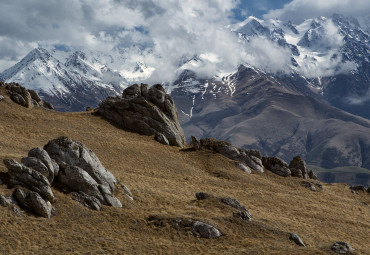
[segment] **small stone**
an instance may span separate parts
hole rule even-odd
[[[4,98],[1,94],[0,96],[0,100],[1,102]]]
[[[7,207],[10,203],[10,202],[7,198],[2,195],[0,195],[0,205],[4,207]]]
[[[351,193],[358,195],[359,193],[357,191],[351,190]]]
[[[253,173],[252,172],[250,168],[244,164],[240,162],[235,162],[235,165],[240,169],[245,172],[249,174]]]
[[[353,252],[354,250],[349,244],[345,242],[339,241],[340,242],[336,242],[331,246],[331,250],[337,253],[342,254],[347,254],[349,252]]]
[[[198,201],[199,200],[203,200],[211,197],[215,197],[213,195],[203,192],[197,192],[195,195]]]
[[[293,241],[298,245],[305,247],[305,244],[304,243],[298,235],[294,233],[290,233],[290,235],[289,239]]]
[[[216,228],[210,225],[200,221],[195,221],[193,224],[192,229],[194,232],[199,233],[201,237],[206,238],[210,238],[208,239],[215,238],[221,236],[221,232]]]
[[[16,216],[21,217],[22,215],[21,211],[20,210],[17,206],[13,205],[12,204],[11,208],[13,212],[14,212]]]
[[[132,192],[130,190],[126,185],[122,184],[121,185],[121,186],[125,192],[125,194],[130,200],[134,200]]]

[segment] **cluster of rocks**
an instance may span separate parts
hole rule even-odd
[[[316,191],[324,189],[323,188],[323,187],[320,183],[316,182],[306,181],[302,181],[300,184],[304,187],[305,187],[311,190],[312,191],[316,192]]]
[[[184,133],[179,123],[177,110],[173,100],[165,91],[163,87],[159,84],[150,87],[146,84],[139,85],[135,84],[123,90],[122,96],[114,97],[109,97],[99,104],[99,114],[124,129],[148,136],[154,135],[156,140],[164,144],[174,146],[183,147],[185,143]]]
[[[13,193],[13,197],[20,206],[38,215],[50,218],[53,209],[52,204],[55,200],[51,187],[54,183],[68,192],[72,192],[72,198],[83,205],[96,210],[100,210],[102,204],[117,207],[122,207],[121,202],[113,194],[115,185],[117,181],[113,174],[103,167],[96,155],[83,144],[65,137],[60,137],[50,141],[42,148],[35,148],[29,151],[27,157],[22,158],[21,163],[11,159],[4,159],[4,163],[8,170],[9,180],[9,186],[17,186]]]
[[[158,227],[163,227],[168,224],[175,229],[180,230],[187,231],[196,236],[210,239],[215,238],[221,236],[221,232],[215,227],[209,224],[202,222],[202,221],[179,217],[175,218],[170,218],[163,216],[156,215],[152,215],[148,217],[148,222]]]
[[[222,203],[227,205],[235,209],[233,213],[233,217],[239,218],[246,221],[251,221],[252,217],[250,213],[246,207],[241,204],[238,200],[231,198],[228,197],[224,198],[219,198],[211,194],[206,193],[202,192],[199,192],[195,194],[197,200],[204,200],[206,199],[211,200],[215,203]]]
[[[316,174],[311,170],[307,170],[305,161],[299,156],[294,157],[289,165],[283,160],[277,157],[265,157],[257,150],[248,150],[243,148],[239,148],[227,142],[211,138],[206,138],[198,140],[194,137],[192,137],[191,145],[195,151],[196,150],[206,149],[223,155],[235,161],[237,166],[244,171],[250,173],[254,170],[262,174],[266,169],[278,175],[285,177],[292,176],[307,179],[317,179]]]
[[[358,194],[358,191],[370,193],[370,187],[367,188],[367,189],[362,185],[358,185],[356,186],[352,186],[351,185],[350,190],[353,192],[351,193]]]
[[[40,97],[37,92],[33,90],[27,89],[19,84],[17,83],[7,83],[9,84],[5,84],[5,88],[12,101],[18,104],[28,108],[35,107],[42,107],[48,109],[54,109],[53,105],[51,103],[43,101]]]

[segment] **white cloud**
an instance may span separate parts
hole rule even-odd
[[[370,0],[294,0],[289,3],[285,4],[283,8],[275,10],[270,10],[266,15],[265,13],[264,18],[271,19],[277,18],[283,20],[291,20],[292,22],[299,23],[306,19],[312,18],[320,16],[330,16],[334,13],[338,13],[349,16],[355,16],[355,17],[367,15],[369,14],[370,6]]]

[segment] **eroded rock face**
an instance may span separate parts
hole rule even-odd
[[[14,192],[13,195],[19,204],[23,207],[31,211],[36,214],[46,218],[51,218],[52,206],[50,202],[42,198],[37,192],[29,191],[17,188]]]
[[[20,185],[28,188],[29,189],[38,193],[46,199],[51,202],[55,201],[53,193],[51,189],[50,184],[47,178],[39,172],[24,165],[19,163],[15,160],[11,159],[4,159],[4,163],[8,170],[10,177],[10,183],[13,185]]]
[[[82,169],[92,178],[99,184],[109,187],[113,193],[114,186],[117,181],[113,175],[106,169],[105,169],[96,155],[83,144],[79,142],[70,139],[66,137],[60,137],[50,141],[44,147],[45,151],[49,154],[50,158],[56,161],[60,168],[60,171],[65,171],[68,166],[75,167]],[[64,170],[61,169],[64,167]]]
[[[54,109],[54,107],[49,103],[42,100],[41,99],[37,93],[37,92],[33,90],[29,90],[17,83],[10,83],[5,86],[12,101],[18,104],[28,108],[35,106],[41,107],[49,109]]]
[[[262,160],[264,167],[269,170],[278,175],[285,177],[291,176],[291,172],[287,163],[283,160],[277,157],[263,157]]]
[[[145,135],[151,135],[162,134],[168,141],[171,146],[176,146],[183,147],[185,143],[185,139],[183,131],[179,123],[177,111],[176,107],[171,97],[166,93],[162,86],[158,84],[151,87],[145,84],[138,85],[134,84],[124,90],[121,97],[109,97],[102,102],[99,106],[99,113],[107,119],[112,121],[116,124],[125,129]]]

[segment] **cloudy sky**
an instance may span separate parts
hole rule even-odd
[[[235,41],[223,27],[242,20],[251,15],[261,18],[278,18],[284,20],[291,20],[298,23],[305,19],[322,15],[327,16],[335,12],[356,16],[365,14],[370,8],[370,0],[215,0],[62,0],[1,0],[0,5],[0,72],[16,63],[32,49],[39,46],[48,48],[94,50],[111,50],[116,47],[124,47],[135,44],[141,47],[151,47],[171,65],[184,55],[219,52],[218,61],[224,60],[226,67],[236,65],[241,58],[252,60],[257,57],[240,52],[239,46],[234,45]],[[263,55],[265,51],[262,47],[270,47],[273,53],[274,49],[272,45],[261,44],[257,42],[255,46],[265,60]],[[165,69],[169,67],[164,65],[160,68]],[[212,72],[212,64],[208,70]]]

